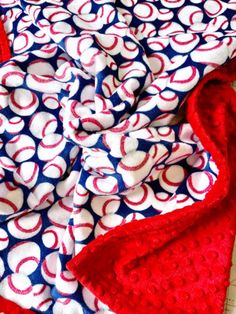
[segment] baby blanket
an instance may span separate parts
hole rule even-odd
[[[231,84],[236,78],[236,4],[234,0],[170,0],[69,0],[0,0],[1,29],[0,102],[0,297],[0,310],[6,313],[98,314],[191,313],[222,313],[229,273],[235,229],[235,126],[236,96]]]

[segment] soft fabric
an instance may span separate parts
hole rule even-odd
[[[220,203],[229,191],[229,171],[228,166],[226,138],[233,113],[229,115],[225,100],[233,106],[233,89],[228,85],[232,76],[220,74],[220,89],[206,88],[208,94],[199,98],[200,85],[185,105],[193,88],[210,72],[234,58],[236,51],[235,2],[205,1],[111,1],[107,0],[59,1],[0,1],[1,16],[11,49],[12,57],[0,65],[0,256],[0,295],[24,308],[39,313],[110,313],[148,313],[194,310],[207,314],[213,301],[201,295],[215,293],[218,297],[214,311],[222,310],[225,289],[222,285],[228,276],[233,234],[233,207],[227,203]],[[210,270],[218,275],[210,279],[208,251],[220,256]],[[192,283],[186,283],[191,266],[197,270]],[[228,230],[221,239],[217,238],[227,226]],[[166,248],[170,241],[177,252]],[[218,98],[217,90],[224,94],[224,99]],[[188,111],[186,120],[183,113],[186,107]],[[192,286],[196,288],[190,299]],[[0,309],[4,310],[4,303],[0,303]],[[228,155],[233,159],[233,151]]]
[[[187,101],[187,112],[188,120],[206,148],[210,151],[219,169],[219,175],[216,183],[203,201],[161,217],[151,218],[120,227],[91,243],[75,258],[68,265],[80,282],[94,292],[101,300],[105,302],[117,313],[137,313],[191,313],[222,313],[225,299],[225,291],[228,284],[232,251],[236,229],[235,164],[236,152],[235,145],[236,127],[235,123],[236,111],[236,94],[231,85],[231,81],[236,79],[236,61],[226,68],[212,73],[205,78]]]

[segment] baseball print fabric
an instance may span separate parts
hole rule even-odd
[[[70,270],[67,265],[75,256],[80,256],[89,243],[95,243],[115,229],[126,228],[137,220],[148,220],[155,216],[162,219],[171,212],[204,201],[218,180],[219,170],[210,150],[205,147],[185,115],[186,103],[192,91],[206,75],[234,58],[236,54],[236,5],[234,1],[206,0],[149,1],[127,0],[72,0],[68,1],[52,0],[0,0],[0,11],[2,23],[10,45],[11,57],[0,64],[0,296],[36,313],[69,314],[111,314],[114,310],[102,301],[84,285],[79,282],[75,272]]]

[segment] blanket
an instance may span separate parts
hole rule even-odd
[[[1,299],[0,310],[6,313],[96,314],[195,313],[222,313],[228,280],[235,229],[235,124],[236,98],[232,83],[236,78],[236,44],[235,1],[206,0],[149,1],[127,0],[49,0],[1,0],[0,5],[1,27],[0,104],[0,293]]]

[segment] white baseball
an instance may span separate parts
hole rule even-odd
[[[154,51],[161,51],[168,46],[170,39],[166,37],[156,37],[152,38],[148,38],[147,41],[149,48],[153,50]]]
[[[210,0],[208,0],[204,2],[204,8],[205,12],[208,16],[212,18],[217,16],[223,13],[227,8],[227,3],[222,2],[224,1]]]
[[[92,232],[93,231],[94,221],[92,214],[87,210],[82,208],[79,208],[75,213],[73,217],[73,234],[76,240],[78,241],[82,241],[88,238]]]
[[[18,239],[27,239],[33,237],[37,234],[38,234],[42,227],[42,219],[40,214],[36,213],[29,213],[27,214],[22,216],[16,217],[8,222],[7,227],[8,225],[8,230],[11,235]]]
[[[0,183],[0,201],[1,215],[8,215],[13,214],[20,210],[22,208],[23,202],[23,192],[20,188],[15,186],[10,182],[7,181],[3,183]]]
[[[94,193],[94,194],[99,195],[116,194],[118,191],[118,183],[117,179],[111,176],[103,176],[99,177],[91,175],[91,176],[88,177],[86,181],[86,188]]]
[[[191,167],[198,168],[199,170],[203,170],[206,166],[208,162],[208,153],[204,151],[199,151],[201,152],[196,152],[192,155],[188,157],[186,161],[187,161],[188,165],[193,166]]]
[[[129,117],[128,121],[134,129],[135,130],[141,129],[146,127],[150,123],[150,119],[147,115],[140,112],[137,112],[135,113]],[[144,108],[144,106],[140,108],[139,111],[143,111],[142,110],[146,111],[146,105]],[[129,129],[129,126],[128,127]]]
[[[161,3],[163,7],[172,9],[175,8],[182,7],[184,4],[185,0],[177,0],[173,1],[167,0],[161,0]]]
[[[103,34],[97,34],[96,37],[96,41],[101,48],[109,54],[113,56],[118,54],[122,51],[124,47],[124,43],[123,38],[118,36],[114,36]]]
[[[140,24],[136,30],[136,33],[138,34],[135,34],[137,39],[140,40],[142,40],[144,38],[150,38],[156,36],[157,32],[155,26],[151,23],[145,22],[147,23],[144,23]]]
[[[78,283],[77,279],[73,276],[71,272],[67,271],[61,271],[56,277],[56,283],[55,281],[56,289],[61,295],[65,296],[69,296],[76,292],[76,291],[78,287]]]
[[[37,284],[33,286],[33,302],[32,307],[39,311],[44,312],[46,312],[49,308],[53,301],[53,299],[51,295],[51,290],[50,286],[43,284]]]
[[[52,205],[53,203],[54,205],[54,196],[53,192],[50,192],[47,196],[46,198],[48,198],[34,209],[38,211],[39,211],[43,209],[45,209]]]
[[[10,61],[1,66],[1,73],[0,80],[1,84],[11,87],[17,87],[22,85],[23,84],[25,75],[23,71],[17,66],[15,62],[11,61]],[[9,101],[8,98],[7,101]]]
[[[35,74],[29,74],[26,78],[26,83],[28,87],[29,88],[42,93],[52,93],[50,94],[58,93],[60,92],[62,87],[62,83],[58,81],[53,78],[42,76]],[[37,52],[40,52],[40,50],[37,50]]]
[[[167,70],[170,64],[170,61],[168,57],[163,53],[157,52],[159,53],[154,53],[149,56],[148,57],[148,58],[150,65],[152,71],[155,78],[157,78],[159,74],[160,74]]]
[[[79,184],[80,183],[76,184],[74,191],[73,201],[74,207],[80,208],[78,207],[80,207],[86,203],[89,197],[89,191],[82,186],[83,185]]]
[[[73,231],[73,226],[69,224],[68,225],[66,229],[62,238],[62,240],[61,244],[59,248],[59,253],[65,255],[71,255],[75,253],[75,239]]]
[[[182,208],[186,206],[192,205],[194,202],[192,198],[187,195],[183,194],[177,194],[176,197],[176,209]]]
[[[11,93],[9,99],[9,104],[10,108],[12,111],[20,116],[29,116],[33,114],[36,110],[38,108],[39,102],[37,95],[31,91],[23,88],[15,88]]]
[[[168,21],[172,19],[174,15],[173,11],[169,9],[165,8],[160,8],[158,11],[158,20],[163,21]]]
[[[13,175],[14,175],[14,177],[15,181],[28,187],[28,188],[32,188],[36,183],[38,178],[39,170],[39,165],[34,162],[29,162],[31,161],[27,162],[24,162],[18,167],[17,168]]]
[[[116,227],[125,223],[125,219],[121,216],[116,214],[110,214],[103,216],[98,222],[94,230],[95,236],[96,237],[100,236],[98,235],[103,235]]]
[[[167,204],[171,196],[168,193],[164,192],[160,192],[156,193],[154,198],[153,203],[152,205],[155,210],[160,213],[165,210]]]
[[[82,293],[83,299],[85,303],[88,307],[90,310],[95,311],[99,311],[101,309],[103,310],[108,309],[108,306],[103,303],[88,289],[84,287],[83,289],[82,287]]]
[[[217,175],[219,174],[219,170],[215,162],[216,161],[214,161],[212,156],[210,156],[209,163],[209,165],[212,171]]]
[[[147,71],[146,67],[140,62],[136,61],[129,61],[122,63],[119,67],[118,74],[119,80],[123,81],[129,78],[138,77],[142,77],[146,75]],[[135,83],[134,87],[138,88],[137,87],[137,85],[136,81],[134,81]]]
[[[0,109],[3,109],[8,106],[9,93],[7,89],[2,86],[0,86]]]
[[[56,156],[53,160],[46,163],[44,167],[43,168],[43,172],[44,176],[55,179],[55,178],[59,178],[63,176],[66,170],[67,166],[65,160],[60,156]]]
[[[72,170],[67,178],[61,181],[57,184],[56,189],[57,194],[61,197],[66,197],[73,196],[74,191],[77,181],[78,181],[79,173],[78,171]]]
[[[165,160],[165,163],[168,164],[173,164],[178,162],[182,160],[187,158],[188,157],[193,154],[193,148],[188,144],[179,142],[178,144],[177,142],[173,144],[172,148],[172,152],[169,157],[169,158]]]
[[[117,13],[116,12],[116,8],[115,10],[114,6],[107,4],[103,4],[105,5],[100,6],[99,11],[98,9],[97,15],[102,21],[103,23],[107,25],[112,23]]]
[[[128,60],[131,60],[137,56],[139,52],[139,49],[136,43],[129,41],[124,41],[124,45],[121,50],[121,52],[120,52],[123,57]]]
[[[16,169],[16,165],[15,164],[10,158],[3,156],[1,157],[0,158],[0,166],[4,169],[9,169],[7,170],[12,171]],[[0,147],[1,145],[1,138],[0,140]]]
[[[50,161],[52,160],[58,155],[62,152],[66,144],[66,141],[63,135],[52,133],[50,134],[46,135],[39,144],[37,152],[39,159],[43,161]]]
[[[57,227],[53,225],[54,226],[49,226],[49,227],[45,229],[42,235],[42,240],[45,247],[52,249],[58,249],[60,246],[64,232],[64,229]]]
[[[208,192],[212,189],[212,185],[213,186],[216,179],[216,177],[212,174],[211,173],[206,171],[201,171],[203,172],[195,172],[190,175],[187,180],[187,187],[189,192],[191,196],[198,200],[203,200]]]
[[[179,130],[179,135],[178,133],[179,139],[183,142],[185,142],[190,144],[194,144],[198,142],[199,140],[197,136],[195,135],[191,126],[189,123],[183,123],[182,125],[181,123]]]
[[[131,187],[135,185],[141,181],[145,178],[146,178],[152,167],[154,163],[153,159],[150,156],[150,155],[142,151],[136,151],[128,154],[120,161],[117,167],[117,172],[121,174],[124,182],[127,187]]]
[[[63,21],[58,21],[54,23],[52,23],[50,28],[48,28],[50,38],[51,36],[55,42],[58,43],[63,40],[66,36],[72,36],[76,34],[76,32],[74,28],[70,23]]]
[[[71,313],[76,314],[83,314],[84,312],[80,304],[74,300],[69,298],[58,298],[55,303],[53,307],[53,314],[67,314]]]
[[[189,91],[196,85],[199,80],[199,72],[197,68],[193,66],[189,66],[177,70],[171,75],[168,81],[167,86],[174,90],[180,91],[183,92]],[[198,56],[197,59],[199,59]]]
[[[6,151],[9,157],[13,159],[14,161],[18,162],[22,162],[27,160],[31,158],[35,153],[36,146],[34,140],[30,137],[29,136],[24,134],[19,134],[21,135],[17,135],[14,137],[9,141],[7,143],[5,146]]]
[[[27,73],[31,74],[35,74],[49,77],[53,77],[55,73],[55,71],[52,65],[48,62],[42,59],[37,59],[31,62],[30,62],[27,68]]]
[[[124,6],[129,7],[133,7],[137,4],[138,0],[122,0],[120,1]]]
[[[13,47],[14,53],[19,54],[20,54],[27,51],[27,50],[31,48],[34,43],[34,39],[33,35],[30,31],[26,30],[18,34],[14,40]]]
[[[147,182],[151,182],[156,180],[158,179],[161,172],[165,166],[162,164],[159,164],[155,165],[152,169],[152,170],[145,181]],[[167,153],[168,155],[168,152]]]
[[[102,51],[97,48],[91,47],[87,49],[86,52],[82,53],[81,58],[80,57],[82,67],[89,73],[94,76],[98,73],[104,70],[107,64],[107,60],[105,52]]]
[[[184,28],[179,23],[171,21],[169,21],[165,23],[159,28],[158,35],[161,36],[176,35],[174,34],[182,33],[184,32]]]
[[[59,103],[58,97],[55,93],[55,95],[49,94],[43,94],[42,99],[43,102],[46,107],[50,109],[56,109],[60,106]]]
[[[38,112],[32,116],[32,117],[29,123],[29,129],[32,135],[37,138],[41,139],[45,137],[47,135],[55,132],[57,128],[57,120],[53,114],[43,111],[42,112]]]
[[[108,214],[116,213],[118,210],[120,206],[121,201],[120,197],[115,195],[110,195],[112,196],[93,196],[91,202],[91,207],[94,212],[101,217]]]
[[[32,54],[40,58],[51,58],[55,56],[58,50],[58,46],[54,43],[55,44],[49,44],[51,43],[44,45],[43,46],[43,47],[32,52]],[[46,91],[45,92],[50,94],[50,90]]]
[[[9,238],[7,233],[4,229],[0,228],[0,251],[1,251],[7,248],[9,243]]]
[[[226,46],[227,46],[225,42],[217,40],[215,40],[206,43],[200,46],[196,49],[190,54],[191,58],[194,62],[198,62],[207,65],[215,66],[216,67],[223,64],[227,59],[228,57],[228,51]]]
[[[30,193],[27,199],[28,206],[33,209],[35,209],[44,204],[49,198],[51,194],[51,193],[54,189],[55,188],[53,184],[46,182],[42,182],[44,183],[39,183]]]
[[[174,194],[173,196],[169,198],[162,210],[161,213],[161,214],[165,214],[174,210],[182,208],[186,206],[191,205],[194,203],[193,199],[187,195],[183,194]]]
[[[189,5],[187,6],[183,6],[178,12],[178,17],[182,24],[190,26],[191,25],[197,23],[201,23],[203,19],[204,15],[202,9],[201,9],[198,7],[193,5]]]
[[[157,105],[160,110],[164,112],[171,111],[176,108],[179,103],[179,98],[176,93],[172,91],[167,90],[162,92],[159,95],[158,102],[157,100]]]
[[[5,175],[5,172],[3,168],[0,168],[0,181],[4,179]],[[1,149],[1,144],[0,147]]]
[[[156,18],[158,14],[158,10],[157,10],[156,6],[148,2],[143,2],[145,3],[139,3],[134,7],[134,11],[133,11],[135,16],[139,19],[143,21],[154,21]]]
[[[79,1],[74,0],[70,0],[67,5],[67,9],[73,13],[78,15],[89,14],[91,10],[92,6],[92,4],[91,0],[82,0],[78,2]]]
[[[56,275],[58,256],[58,252],[53,252],[47,255],[42,263],[41,268],[41,273],[46,282],[53,285],[55,284]]]
[[[34,242],[28,241],[23,241],[25,242],[20,242],[16,244],[12,247],[8,253],[7,257],[7,261],[9,266],[12,271],[12,272],[21,273],[27,275],[29,275],[33,273],[37,268],[39,264],[40,260],[40,254],[41,254],[39,245]]]
[[[175,192],[180,185],[184,179],[186,174],[185,175],[185,170],[182,166],[176,165],[171,165],[173,166],[166,167],[161,173],[159,178],[159,182],[161,187],[168,192],[173,193]]]
[[[127,136],[123,136],[119,134],[113,134],[109,133],[109,135],[104,134],[103,138],[103,142],[110,150],[110,154],[115,157],[122,157],[126,155],[130,152],[132,151],[136,151],[136,150],[138,146],[138,140],[135,138],[131,138]]]
[[[48,44],[50,41],[50,37],[42,31],[40,30],[39,30],[35,32],[34,35],[34,39],[35,43],[44,44]]]
[[[20,306],[26,309],[30,309],[32,305],[33,295],[33,291],[31,282],[29,278],[25,275],[21,273],[16,273],[9,275],[5,278],[2,281],[0,287],[0,294],[2,297],[14,302]]]
[[[158,130],[158,134],[161,140],[164,140],[170,142],[175,142],[175,134],[174,130],[171,127],[165,126],[161,127],[159,127]]]
[[[5,270],[4,262],[3,261],[1,257],[0,259],[0,278],[2,278],[4,274]],[[1,288],[0,290],[1,292]]]
[[[134,212],[136,213],[132,213],[128,215],[127,215],[125,219],[126,223],[131,222],[135,220],[140,220],[145,218],[145,216],[139,213]]]
[[[170,44],[173,49],[178,52],[183,53],[187,53],[194,49],[197,45],[198,44],[200,39],[198,35],[197,34],[185,33],[183,34],[179,34],[171,37],[170,40]]]
[[[66,197],[56,202],[49,210],[47,214],[48,216],[49,221],[55,226],[60,228],[64,228],[67,226],[68,222],[68,221],[73,210],[73,201],[72,197]]]
[[[8,120],[8,122],[6,126],[6,131],[11,134],[16,134],[20,132],[24,127],[25,123],[23,119],[20,117],[16,116]]]
[[[8,120],[5,115],[4,115],[0,113],[0,134],[3,134],[5,132],[8,121]]]
[[[79,37],[68,37],[65,42],[66,47],[69,54],[72,58],[76,60],[79,59],[82,54],[83,53],[94,44],[94,40],[92,36],[88,34],[84,34]]]
[[[124,197],[124,201],[127,206],[132,209],[138,211],[142,211],[147,209],[152,205],[152,201],[154,197],[153,191],[151,187],[147,184],[145,183],[140,186],[135,188],[134,190],[130,192]]]
[[[55,6],[51,7],[49,6],[42,10],[44,17],[50,21],[51,23],[56,22],[68,19],[72,15],[67,10],[62,8],[63,7],[57,7]]]

